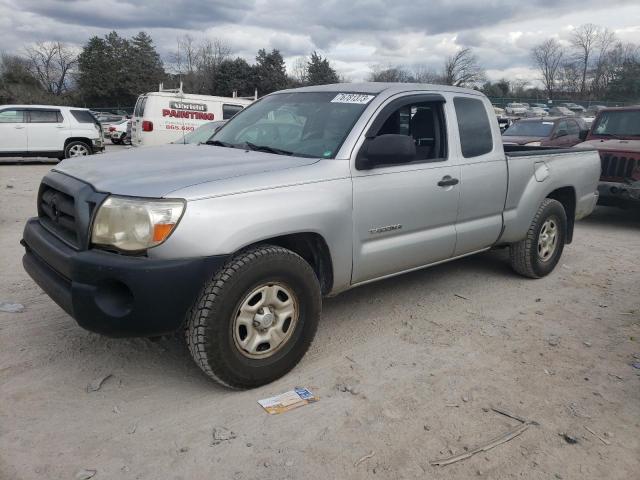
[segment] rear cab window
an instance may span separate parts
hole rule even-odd
[[[455,97],[454,102],[460,139],[462,154],[464,158],[469,158],[476,157],[493,151],[493,137],[491,127],[483,101],[478,99],[463,97]]]

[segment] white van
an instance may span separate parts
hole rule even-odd
[[[161,88],[159,92],[152,92],[139,96],[134,109],[131,126],[131,133],[132,145],[137,146],[158,145],[171,143],[202,125],[215,120],[228,120],[255,100],[236,97],[221,97],[204,95],[188,94],[183,93],[181,89],[165,90]]]

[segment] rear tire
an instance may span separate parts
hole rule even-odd
[[[211,378],[228,387],[241,389],[257,387],[269,383],[290,371],[305,354],[311,343],[317,329],[321,308],[321,296],[319,282],[311,266],[295,252],[276,246],[261,245],[232,257],[206,286],[186,319],[185,336],[190,352],[198,366]]]
[[[549,274],[556,266],[561,256],[566,239],[567,221],[565,209],[559,201],[547,198],[541,204],[532,222],[525,239],[510,246],[510,260],[512,268],[518,273],[529,278],[540,278]]]
[[[91,147],[87,144],[81,141],[73,141],[69,142],[65,148],[64,153],[65,158],[91,155],[92,153]]]

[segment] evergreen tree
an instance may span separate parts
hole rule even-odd
[[[231,96],[233,91],[237,91],[239,96],[250,96],[254,94],[254,78],[252,68],[244,59],[239,57],[232,60],[228,59],[221,62],[217,67],[214,76],[214,95],[223,96]]]
[[[129,52],[127,56],[128,67],[130,78],[130,83],[127,90],[136,96],[143,93],[155,90],[160,82],[164,81],[166,76],[161,59],[154,46],[152,38],[144,32],[140,32],[130,40],[128,48]]]
[[[286,68],[284,60],[279,50],[274,49],[268,54],[265,49],[260,49],[256,58],[256,63],[254,67],[255,82],[257,86],[260,95],[264,95],[282,89],[287,88],[288,80],[286,73]]]
[[[314,51],[311,55],[307,64],[306,81],[307,85],[319,85],[335,83],[339,83],[339,77],[336,71],[332,68],[327,59],[318,54]]]
[[[157,84],[165,79],[165,73],[160,58],[153,45],[151,37],[142,31],[130,40],[119,36],[114,30],[103,38],[92,37],[84,47],[79,57],[78,66],[79,71],[77,81],[80,96],[86,104],[98,107],[105,107],[128,106],[133,105],[140,94],[157,89]]]

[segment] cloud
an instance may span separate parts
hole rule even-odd
[[[92,35],[103,35],[114,29],[128,37],[143,29],[151,34],[161,55],[168,60],[178,37],[188,33],[197,39],[218,38],[229,44],[235,54],[252,62],[259,48],[280,49],[289,65],[298,57],[317,49],[327,56],[340,73],[353,80],[365,79],[371,65],[404,65],[440,69],[445,58],[459,48],[472,47],[491,78],[531,74],[530,49],[536,44],[548,38],[568,39],[572,27],[585,23],[594,22],[614,30],[622,40],[640,43],[640,27],[636,24],[640,14],[639,0],[609,0],[605,5],[599,0],[530,0],[523,2],[508,0],[396,0],[354,0],[347,2],[335,0],[174,0],[159,2],[155,0],[0,0],[0,51],[20,52],[26,44],[46,40],[59,40],[81,47]]]

